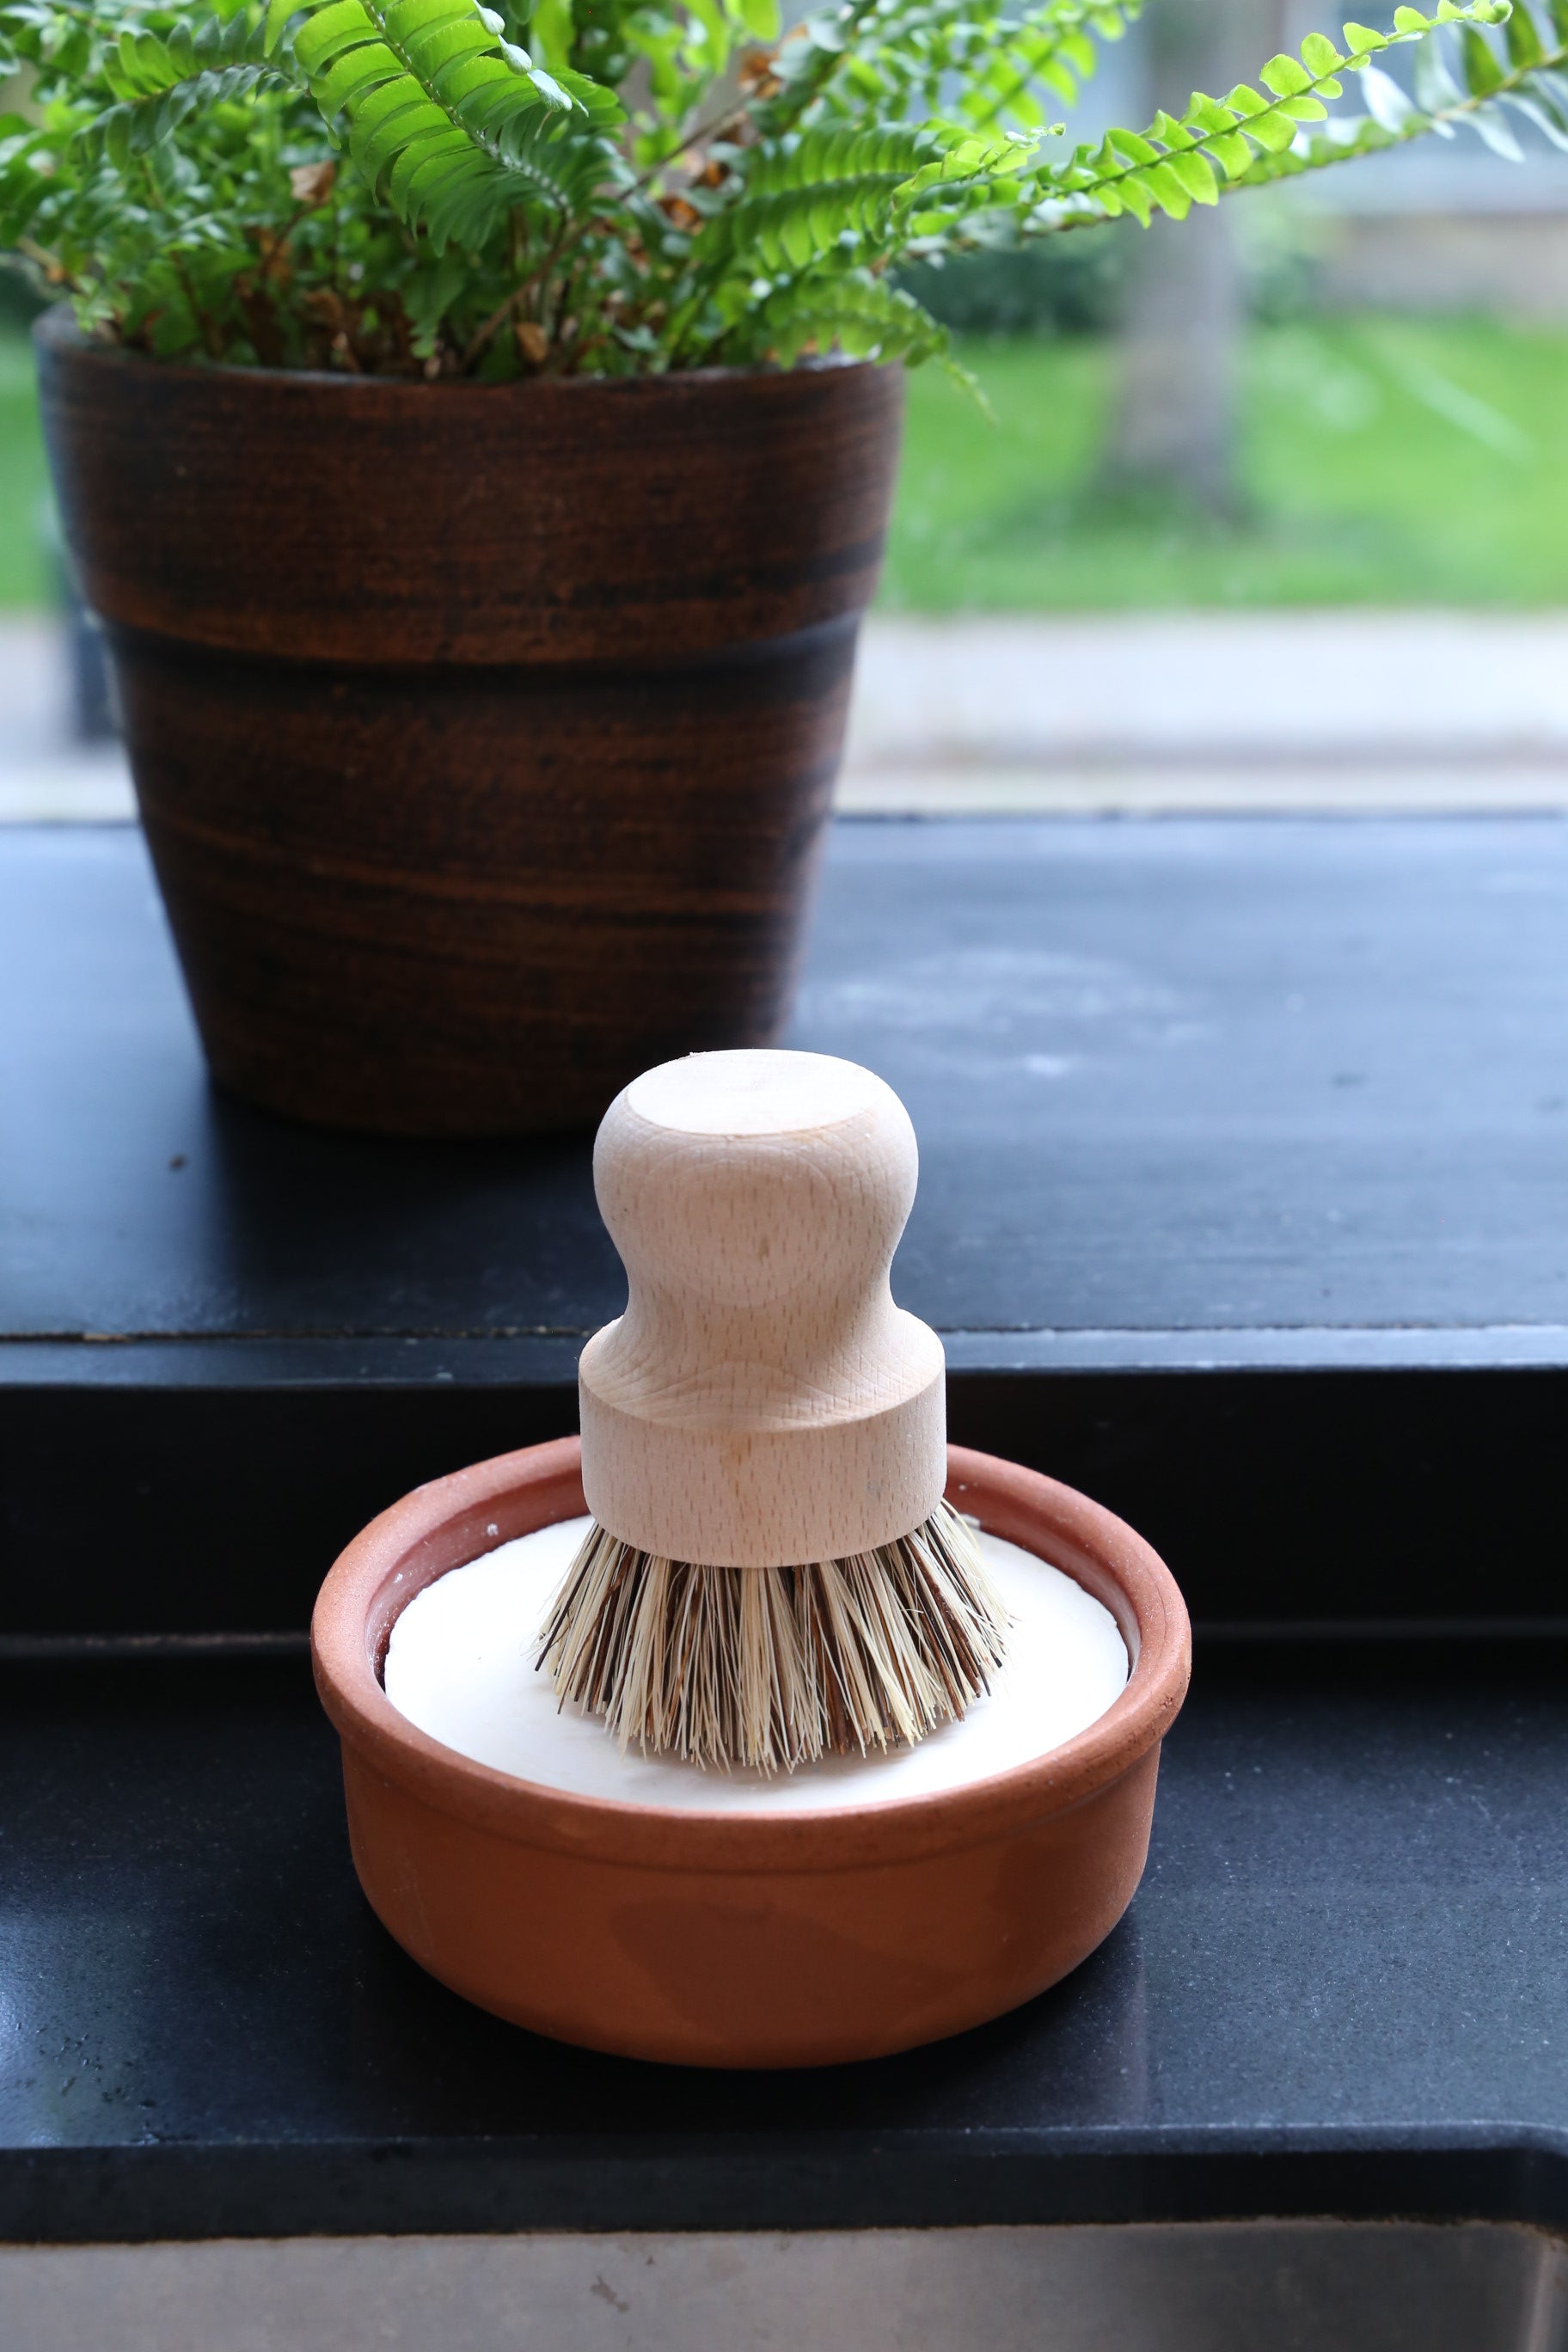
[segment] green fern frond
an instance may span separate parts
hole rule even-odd
[[[269,46],[297,18],[291,53],[325,119],[345,123],[350,156],[410,226],[426,228],[438,247],[451,241],[478,245],[503,211],[543,200],[556,209],[571,210],[570,175],[544,168],[539,127],[551,115],[574,115],[593,141],[590,152],[601,177],[605,158],[597,131],[622,115],[614,95],[575,73],[552,77],[505,37],[502,19],[473,0],[270,0],[267,28]]]
[[[863,247],[872,257],[901,240],[900,230],[919,209],[952,217],[979,191],[989,201],[1000,174],[1020,168],[1030,151],[1014,138],[977,140],[953,126],[935,124],[918,129],[808,131],[760,152],[751,166],[742,200],[714,221],[699,245],[700,254],[721,252],[749,258],[763,269],[779,273],[802,271],[837,247]]]
[[[878,11],[880,0],[850,0],[831,15],[806,18],[779,52],[775,62],[781,87],[772,99],[753,109],[753,124],[764,139],[782,138],[819,108],[835,77],[855,51],[861,30]]]
[[[12,247],[26,235],[36,212],[48,192],[50,183],[47,172],[38,168],[38,159],[48,160],[45,132],[18,114],[9,113],[0,117],[0,247]]]
[[[1354,24],[1270,61],[1250,84],[1051,160],[1040,139],[1047,108],[1076,99],[1101,43],[1121,35],[1140,0],[847,0],[726,79],[734,46],[775,37],[771,0],[0,0],[0,54],[32,69],[27,120],[0,120],[0,235],[46,289],[68,289],[84,322],[160,354],[491,377],[798,361],[811,352],[912,362],[945,356],[942,331],[887,275],[893,264],[1131,215],[1141,221],[1431,133],[1472,130],[1502,153],[1518,154],[1524,124],[1568,151],[1568,0],[1421,0],[1380,33]],[[1416,43],[1413,93],[1381,70],[1384,48]],[[623,140],[609,135],[624,117],[610,80],[636,89],[639,115]],[[321,119],[346,167],[334,172],[321,152]]]
[[[883,131],[810,131],[761,152],[748,171],[743,199],[714,221],[700,242],[700,251],[749,257],[763,270],[800,271],[836,247],[846,235],[863,236],[875,230],[889,215],[900,191],[924,167],[942,154],[942,142],[932,131],[898,129]]]
[[[605,185],[611,160],[605,142],[597,135],[584,136],[576,121],[555,110],[538,110],[508,122],[499,136],[498,152],[506,177],[497,192],[505,205],[524,205],[563,223],[586,216]],[[432,219],[433,235],[442,225]]]
[[[811,131],[760,149],[747,176],[748,195],[757,199],[812,188],[844,186],[864,176],[899,184],[941,156],[952,142],[931,127],[895,128],[872,131],[831,129]]]
[[[949,352],[949,333],[912,296],[863,269],[844,275],[802,281],[781,290],[762,307],[762,334],[782,365],[792,366],[810,347],[824,354],[836,350],[850,357],[901,361],[912,366]]]
[[[1268,95],[1240,83],[1222,100],[1197,92],[1180,119],[1162,111],[1143,134],[1113,129],[1097,146],[1079,146],[1068,163],[1039,173],[1040,202],[1030,225],[1047,229],[1131,214],[1146,226],[1156,209],[1180,220],[1197,204],[1215,204],[1223,188],[1284,173],[1305,125],[1327,121],[1327,100],[1342,95],[1343,73],[1364,71],[1372,58],[1390,47],[1423,39],[1442,25],[1490,26],[1506,21],[1510,0],[1442,0],[1431,18],[1406,5],[1396,10],[1394,30],[1385,34],[1351,22],[1343,27],[1344,52],[1321,34],[1308,36],[1299,58],[1284,53],[1270,60],[1259,75]]]
[[[1042,89],[1068,106],[1075,105],[1099,61],[1094,38],[1117,40],[1141,12],[1136,0],[1120,8],[1092,5],[1092,0],[1052,0],[1050,5],[1026,16],[1016,27],[1001,22],[988,57],[962,100],[962,112],[976,131],[1005,123],[1037,128],[1045,123],[1045,110],[1036,92]]]
[[[104,153],[119,166],[164,142],[192,115],[289,77],[269,57],[264,26],[247,10],[228,19],[211,15],[195,27],[178,23],[163,36],[150,30],[126,29],[104,58],[104,77],[119,101],[94,119],[79,135],[88,154]]]
[[[1257,158],[1237,184],[1249,186],[1310,173],[1431,133],[1451,137],[1458,127],[1469,127],[1508,160],[1521,161],[1523,152],[1508,121],[1507,109],[1531,122],[1558,149],[1568,152],[1568,5],[1560,8],[1562,22],[1539,23],[1525,0],[1518,0],[1504,26],[1505,50],[1500,56],[1471,24],[1461,26],[1462,39],[1447,52],[1436,35],[1417,53],[1415,101],[1373,64],[1363,65],[1361,78],[1367,114],[1329,121],[1277,156]]]
[[[804,119],[868,126],[907,119],[913,108],[931,114],[952,103],[956,84],[958,110],[975,131],[1004,125],[1038,131],[1047,120],[1041,92],[1062,103],[1073,104],[1098,63],[1096,41],[1116,40],[1141,12],[1142,0],[1045,0],[1014,14],[998,0],[853,0],[832,15],[812,18],[779,57],[784,89],[756,118],[764,135],[776,135]]]

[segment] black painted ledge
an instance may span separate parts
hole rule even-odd
[[[896,1268],[900,1297],[947,1339],[954,1436],[1055,1471],[1132,1518],[1173,1562],[1199,1618],[1562,1613],[1555,1454],[1568,1404],[1568,823],[1546,818],[846,823],[837,831],[794,1040],[872,1063],[905,1095],[922,1140],[922,1191]],[[40,1572],[6,1580],[0,1633],[300,1629],[332,1553],[389,1496],[467,1461],[574,1427],[576,1349],[620,1304],[617,1266],[593,1210],[585,1138],[532,1146],[392,1147],[287,1127],[208,1088],[138,835],[113,828],[14,831],[0,838],[0,1507],[9,1548]],[[206,1555],[214,1524],[226,1528],[222,1570]]]
[[[1310,2213],[1499,2218],[1568,2229],[1568,1642],[1200,1645],[1193,1696],[1166,1746],[1149,1870],[1126,1921],[1071,1979],[1011,2017],[941,2046],[871,2064],[795,2075],[712,2075],[604,2059],[542,2042],[482,2015],[420,1973],[374,1921],[351,1874],[335,1749],[300,1659],[135,1661],[0,1666],[0,1774],[26,1801],[7,1807],[3,1942],[7,2026],[0,2083],[0,2241],[528,2229],[764,2229],[1227,2218]]]
[[[667,2142],[493,2138],[480,2149],[405,2139],[355,2147],[194,2146],[178,2149],[37,2153],[13,2180],[0,2169],[0,2238],[6,2243],[141,2243],[204,2239],[499,2234],[525,2231],[775,2231],[1286,2220],[1500,2221],[1561,2233],[1568,2228],[1568,2134],[1518,2131],[1423,2135],[1279,2133],[1241,2127],[1189,2134],[997,2131],[928,2134],[915,2148],[879,2134],[825,2130],[782,2151],[768,2135],[738,2135],[673,2152]]]

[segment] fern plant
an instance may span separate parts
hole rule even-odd
[[[1121,38],[1140,0],[843,0],[779,40],[775,0],[0,0],[0,73],[17,72],[21,103],[0,120],[0,246],[44,288],[70,298],[86,330],[161,355],[443,377],[647,373],[717,364],[755,366],[837,352],[917,362],[945,351],[945,332],[890,276],[896,264],[1056,235],[1130,214],[1139,223],[1434,133],[1467,129],[1516,155],[1515,117],[1568,149],[1568,0],[1438,0],[1434,15],[1401,5],[1384,31],[1352,24],[1268,61],[1251,83],[1069,149],[1050,115],[1075,100],[1103,43]],[[1379,60],[1414,47],[1413,96]]]

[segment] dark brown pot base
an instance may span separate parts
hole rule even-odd
[[[853,617],[782,640],[655,672],[542,667],[378,671],[244,659],[120,630],[110,633],[144,825],[210,1065],[218,1080],[273,1110],[324,1125],[416,1135],[534,1131],[590,1122],[637,1072],[689,1050],[771,1042],[786,1016],[845,723],[857,632]]]

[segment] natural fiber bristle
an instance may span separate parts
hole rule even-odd
[[[985,1570],[971,1528],[944,1503],[910,1536],[866,1554],[790,1568],[723,1568],[674,1561],[633,1549],[595,1525],[572,1564],[540,1638],[537,1657],[561,1697],[603,1717],[622,1746],[720,1768],[742,1766],[770,1773],[822,1758],[912,1743],[961,1715],[988,1687],[1004,1654],[1008,1618]]]

